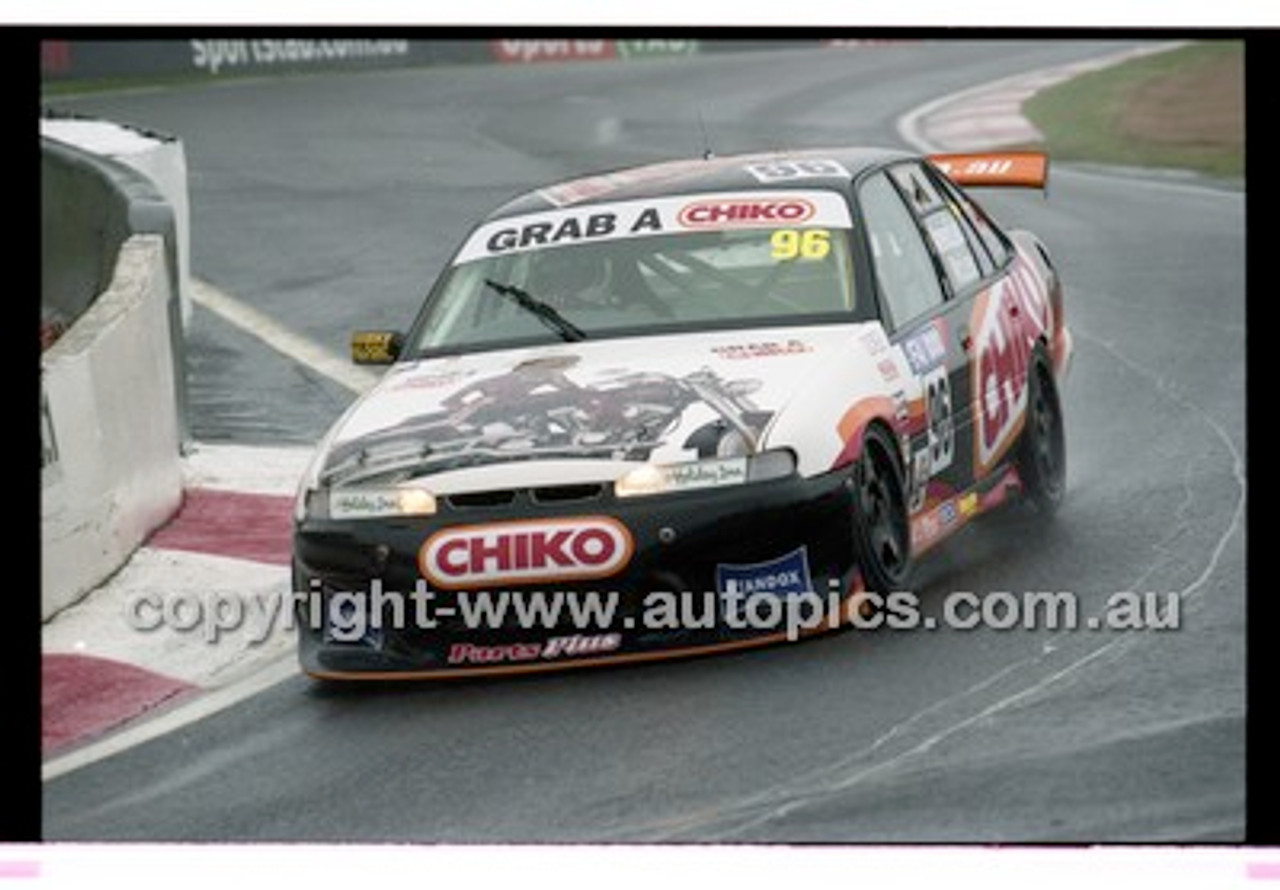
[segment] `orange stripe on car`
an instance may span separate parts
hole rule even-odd
[[[845,411],[837,424],[837,431],[844,445],[833,465],[833,469],[849,464],[860,456],[862,441],[862,432],[873,419],[882,418],[889,422],[891,426],[895,408],[893,401],[886,396],[871,396],[855,403]]]

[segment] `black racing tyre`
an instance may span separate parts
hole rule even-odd
[[[1028,396],[1027,415],[1016,459],[1016,464],[1027,501],[1038,515],[1051,516],[1059,507],[1064,499],[1066,475],[1066,452],[1063,416],[1055,379],[1043,359],[1033,362],[1028,378]]]
[[[854,464],[850,479],[852,496],[853,534],[855,552],[867,591],[883,596],[902,589],[910,568],[910,526],[904,482],[892,437],[873,425],[866,434],[860,459]]]

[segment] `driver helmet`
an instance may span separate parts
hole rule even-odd
[[[559,307],[604,304],[611,295],[612,265],[609,258],[593,251],[573,248],[546,249],[535,256],[531,269],[529,290],[538,298]]]

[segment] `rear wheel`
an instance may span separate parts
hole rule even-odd
[[[1057,388],[1051,372],[1043,361],[1036,361],[1029,375],[1027,417],[1019,448],[1017,467],[1027,500],[1038,513],[1050,515],[1058,509],[1065,493],[1066,455],[1063,419]]]
[[[910,566],[910,528],[902,474],[895,453],[893,441],[880,429],[873,427],[867,431],[861,457],[854,467],[851,479],[853,498],[853,531],[855,550],[862,571],[864,584],[868,591],[884,595],[902,588]]]

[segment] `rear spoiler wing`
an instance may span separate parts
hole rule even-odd
[[[961,187],[1009,187],[1034,188],[1047,191],[1049,162],[1047,153],[1032,151],[993,151],[991,152],[931,154],[927,159],[950,179]]]

